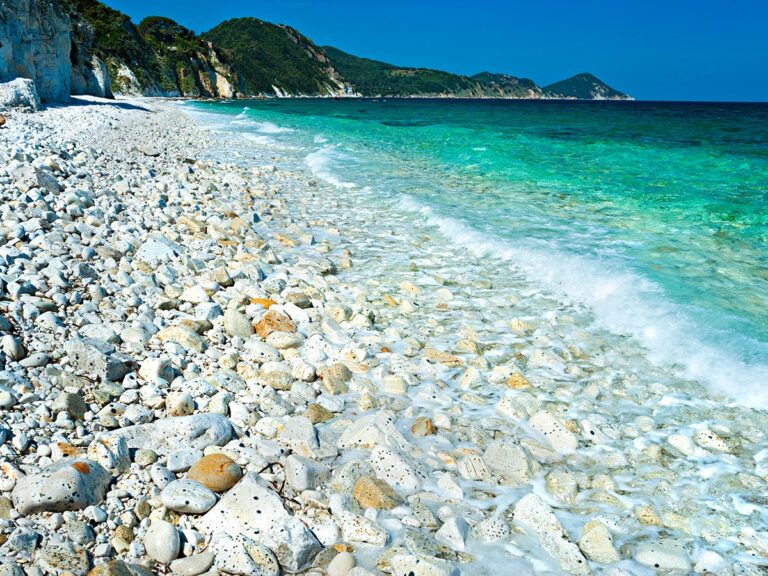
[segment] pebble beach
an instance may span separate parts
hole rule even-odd
[[[365,198],[319,178],[310,170],[281,168],[278,150],[211,128],[176,103],[153,99],[81,100],[35,113],[11,112],[0,132],[0,493],[0,576],[199,574],[369,576],[714,574],[760,576],[768,565],[768,414],[674,375],[645,359],[640,345],[593,327],[589,308],[535,289],[523,272],[512,267],[490,280],[485,262],[464,245],[446,243],[435,249],[439,223],[407,236],[398,233],[402,214],[365,205]]]

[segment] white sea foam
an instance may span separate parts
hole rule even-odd
[[[357,188],[357,184],[342,180],[333,170],[334,161],[338,160],[342,160],[346,157],[330,146],[326,146],[309,154],[305,157],[305,162],[313,174],[322,180],[339,188],[350,189]]]
[[[587,305],[593,311],[597,325],[616,334],[633,336],[647,350],[649,359],[657,365],[673,368],[680,377],[699,381],[747,406],[768,408],[768,366],[760,363],[748,363],[740,359],[735,350],[706,343],[699,336],[706,329],[684,309],[668,300],[659,286],[618,263],[564,253],[559,249],[542,248],[523,242],[507,241],[477,230],[459,220],[441,215],[410,197],[402,197],[401,208],[421,214],[428,224],[436,227],[453,242],[463,245],[476,256],[502,259],[516,265],[531,279],[555,294]]]
[[[255,127],[256,131],[266,134],[275,134],[291,132],[294,130],[286,127],[279,126],[271,122],[264,121],[262,122],[255,122]]]

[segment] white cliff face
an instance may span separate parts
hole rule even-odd
[[[71,94],[85,94],[103,97],[112,97],[110,77],[105,64],[92,53],[93,29],[87,22],[70,19],[57,0],[1,0],[0,5],[0,83],[18,79],[29,79],[34,83],[9,83],[3,90],[5,105],[32,107],[42,101],[65,101]]]
[[[57,3],[44,0],[3,0],[0,5],[0,80],[6,81],[18,78],[27,78],[33,80],[40,99],[47,101],[59,101],[68,98],[71,90],[70,35],[71,28],[70,19]]]

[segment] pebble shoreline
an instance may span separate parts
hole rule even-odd
[[[611,351],[589,353],[562,337],[568,314],[533,319],[513,310],[503,320],[514,343],[492,343],[467,326],[446,345],[443,330],[473,309],[464,302],[493,286],[399,279],[391,286],[370,267],[356,277],[358,250],[330,210],[322,213],[323,192],[309,176],[265,165],[213,160],[212,152],[235,145],[166,102],[138,99],[113,103],[82,98],[80,105],[50,108],[35,114],[10,113],[0,132],[0,192],[3,198],[0,258],[0,492],[0,575],[225,574],[273,576],[277,574],[435,576],[462,574],[761,574],[767,562],[768,415],[699,398],[700,389],[681,382],[680,389],[613,372]],[[522,303],[496,293],[503,314]]]

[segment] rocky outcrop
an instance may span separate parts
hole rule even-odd
[[[156,60],[158,69],[155,75],[159,74],[161,90],[181,96],[198,97],[217,97],[232,98],[238,94],[238,75],[211,42],[204,41],[193,32],[170,19],[161,17],[150,17],[142,20],[137,29],[139,35]],[[123,62],[127,68],[136,68],[128,62]]]
[[[22,78],[18,78],[9,82],[0,83],[0,109],[11,108],[20,108],[35,111],[39,109],[41,103],[33,81],[29,79]]]

